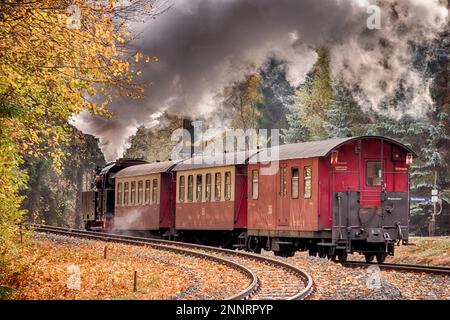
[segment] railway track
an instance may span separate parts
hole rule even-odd
[[[225,264],[238,270],[245,274],[250,280],[250,284],[247,288],[235,295],[227,299],[231,300],[240,300],[244,299],[259,300],[270,300],[274,299],[285,300],[300,300],[305,299],[313,292],[313,281],[310,275],[298,268],[285,262],[255,254],[239,251],[201,245],[166,240],[96,232],[76,229],[39,225],[30,225],[36,231],[108,241],[119,242],[140,245],[147,245],[157,249],[171,250],[183,254],[193,255],[202,258],[213,260]]]
[[[438,266],[412,265],[410,264],[394,264],[386,263],[380,264],[363,262],[359,261],[348,261],[340,264],[347,267],[366,267],[374,265],[380,267],[380,269],[400,271],[411,272],[429,273],[436,274],[441,274],[450,275],[450,267]]]

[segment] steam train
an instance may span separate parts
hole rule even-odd
[[[132,232],[141,235],[247,250],[258,253],[263,249],[273,251],[276,256],[293,256],[297,250],[308,251],[310,255],[342,261],[347,260],[347,255],[355,252],[363,254],[368,261],[384,262],[387,255],[394,255],[394,245],[408,242],[409,214],[409,169],[416,154],[408,147],[390,138],[378,136],[362,136],[292,144],[246,152],[226,153],[220,156],[225,161],[213,161],[207,157],[192,157],[184,160],[149,163],[134,159],[119,159],[98,170],[91,190],[82,193],[82,210],[86,229],[108,232]],[[276,159],[267,155],[277,154]]]

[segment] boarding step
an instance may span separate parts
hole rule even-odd
[[[277,244],[282,245],[291,245],[294,243],[287,241],[276,241]]]
[[[317,243],[318,246],[322,246],[327,247],[335,246],[336,245],[332,243],[328,243],[320,242],[322,243]]]

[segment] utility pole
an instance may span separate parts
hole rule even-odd
[[[435,236],[436,234],[436,216],[442,213],[442,203],[439,195],[439,191],[437,185],[437,171],[435,171],[434,183],[431,200],[433,204],[433,211],[431,219],[429,226],[429,236]],[[438,212],[437,207],[438,203],[440,207]]]

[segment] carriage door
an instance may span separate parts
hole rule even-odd
[[[382,166],[383,162],[379,159],[370,159],[364,159],[362,165],[363,173],[365,173],[361,175],[361,207],[381,207],[381,202],[382,184],[384,183]]]
[[[287,162],[281,161],[279,166],[278,179],[277,207],[277,226],[289,226],[289,199],[288,192],[289,178]]]
[[[361,176],[360,204],[359,217],[360,221],[363,226],[381,227],[382,223],[382,205],[381,201],[383,180],[383,172],[382,167],[383,163],[380,158],[362,158],[361,169],[362,173]]]

